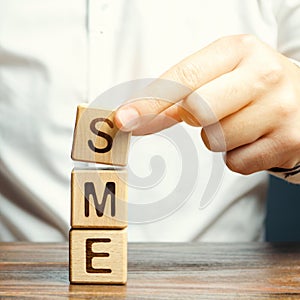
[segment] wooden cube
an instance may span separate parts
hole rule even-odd
[[[77,107],[77,114],[73,140],[72,155],[72,159],[80,161],[100,163],[105,164],[126,166],[128,158],[128,151],[131,133],[120,131],[114,123],[114,112],[90,107],[82,104]]]
[[[127,171],[124,169],[75,169],[72,171],[71,182],[71,224],[72,228],[123,228],[127,227]]]
[[[70,273],[70,283],[117,284],[125,284],[127,279],[127,229],[119,230],[88,230],[72,229],[70,232]]]

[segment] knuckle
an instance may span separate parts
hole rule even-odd
[[[258,43],[258,38],[255,36],[251,34],[242,34],[238,35],[230,36],[226,41],[227,45],[228,43],[230,47],[234,46],[236,47],[240,47],[241,49],[252,50],[254,46],[256,46]]]
[[[146,106],[147,104],[148,108],[147,110],[149,115],[155,115],[163,110],[165,107],[170,106],[170,105],[169,101],[159,98],[148,98],[147,101]]]
[[[237,43],[238,43],[247,48],[247,50],[250,46],[250,48],[256,45],[258,41],[257,37],[255,35],[249,34],[241,34],[236,36]]]
[[[247,48],[251,47],[256,44],[257,44],[258,39],[253,35],[251,34],[237,34],[239,35],[235,35],[227,36],[219,38],[219,43],[224,44],[228,46],[239,46],[239,45]]]
[[[296,98],[294,94],[287,90],[282,93],[278,94],[277,99],[271,104],[271,108],[274,114],[274,115],[278,116],[278,120],[285,122],[287,121],[290,122],[290,117],[294,115],[299,109],[299,106],[297,102]]]
[[[277,103],[276,108],[276,112],[280,119],[285,121],[288,118],[293,114],[294,114],[295,110],[295,105],[289,102],[283,103],[279,102],[281,103]]]
[[[185,64],[177,66],[176,70],[175,71],[175,80],[178,81],[186,87],[192,90],[193,90],[197,88],[199,84],[200,68],[193,63],[190,62]]]
[[[261,67],[258,71],[258,75],[260,83],[261,82],[265,85],[269,86],[270,85],[275,85],[279,83],[283,77],[284,73],[283,66],[278,62],[273,62]]]
[[[252,53],[254,53],[254,51],[260,43],[259,39],[255,36],[250,34],[238,34],[240,35],[235,35],[224,37],[222,37],[218,40],[220,45],[220,49],[228,48],[238,50],[238,52],[243,54],[244,57]]]

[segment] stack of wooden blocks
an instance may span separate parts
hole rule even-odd
[[[125,284],[127,279],[127,172],[124,167],[127,163],[128,150],[130,141],[130,133],[120,132],[114,123],[114,112],[102,110],[84,105],[78,105],[72,151],[72,159],[85,162],[106,164],[112,166],[107,168],[91,167],[73,169],[71,179],[71,227],[69,239],[70,266],[69,273],[71,283]]]

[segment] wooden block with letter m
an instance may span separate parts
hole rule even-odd
[[[74,169],[71,178],[71,224],[72,228],[102,228],[119,229],[127,227],[127,171],[123,169]]]
[[[114,112],[91,107],[82,104],[78,106],[74,134],[72,152],[72,159],[80,161],[99,163],[106,164],[124,166],[127,164],[128,156],[128,151],[131,133],[120,131],[114,123]]]

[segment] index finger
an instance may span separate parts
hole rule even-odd
[[[134,100],[120,107],[117,111],[115,117],[115,121],[118,127],[125,131],[131,131],[135,130],[141,126],[147,121],[151,121],[156,116],[174,104],[183,99],[203,85],[212,80],[222,75],[231,71],[237,67],[243,58],[243,49],[237,41],[236,37],[232,37],[222,38],[186,58],[168,70],[159,78],[155,80],[143,90],[138,92]]]

